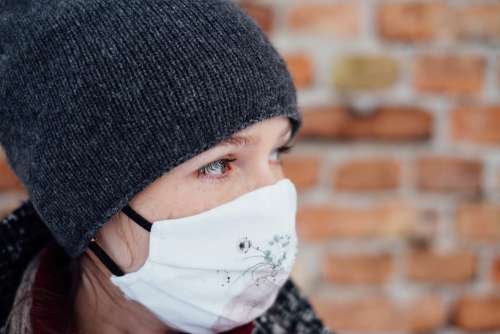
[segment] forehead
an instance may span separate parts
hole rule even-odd
[[[216,159],[225,148],[250,146],[258,144],[263,133],[267,134],[270,133],[273,141],[277,140],[286,144],[291,138],[291,122],[286,118],[276,118],[257,123],[249,127],[235,133],[217,144],[193,157],[175,168],[174,171],[178,171],[187,170],[196,167],[201,163],[205,163],[212,159]]]

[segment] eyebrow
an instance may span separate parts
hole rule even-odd
[[[234,135],[232,136],[227,138],[220,142],[217,146],[236,146],[255,145],[259,143],[260,142],[260,138],[250,135]],[[285,129],[280,135],[280,137],[284,137],[287,133],[291,133],[291,126],[289,122],[288,125]]]

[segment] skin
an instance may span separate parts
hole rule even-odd
[[[163,219],[178,218],[193,215],[218,206],[252,190],[274,183],[285,177],[277,149],[290,142],[290,122],[286,116],[278,116],[252,125],[234,134],[252,137],[258,141],[240,145],[233,143],[217,145],[174,168],[157,179],[132,198],[129,205],[150,222]],[[86,333],[137,333],[150,334],[179,332],[169,328],[139,303],[127,300],[120,291],[110,280],[111,273],[95,256],[91,251],[87,250],[81,259],[82,279],[77,291],[75,309],[78,329]],[[97,233],[96,240],[107,253],[126,273],[137,271],[147,259],[149,233],[134,223],[124,213],[118,212]],[[212,163],[221,159],[236,159],[236,161]]]

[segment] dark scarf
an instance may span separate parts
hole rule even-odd
[[[69,259],[58,245],[52,242],[39,253],[30,263],[25,271],[20,285],[16,293],[14,305],[7,321],[9,325],[6,334],[42,334],[65,333],[66,329],[64,320],[68,318],[72,305],[67,305],[62,297],[68,293],[68,278],[61,273],[61,268],[67,268]],[[224,333],[229,334],[251,334],[254,327],[253,322],[251,322]]]

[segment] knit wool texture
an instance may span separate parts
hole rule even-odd
[[[249,125],[282,114],[290,119],[294,137],[302,122],[296,99],[296,90],[286,64],[260,27],[235,2],[219,0],[0,0],[0,43],[4,52],[0,70],[0,142],[4,147],[8,162],[25,187],[34,207],[57,241],[72,258],[81,255],[100,227],[127,204],[133,196],[163,174]]]

